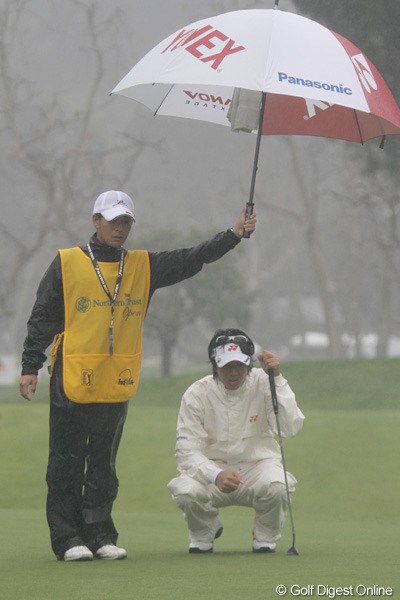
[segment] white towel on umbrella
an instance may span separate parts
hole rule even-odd
[[[262,92],[239,88],[235,88],[227,116],[231,124],[231,131],[242,131],[251,132],[258,129],[262,96]]]

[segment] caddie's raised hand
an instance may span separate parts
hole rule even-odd
[[[30,374],[20,376],[19,387],[21,396],[27,400],[31,400],[36,391],[38,377],[36,375]]]
[[[241,212],[239,217],[235,224],[233,225],[232,230],[235,235],[239,238],[242,238],[245,231],[250,234],[254,232],[256,225],[256,214],[252,213],[246,221],[246,204]]]
[[[257,358],[258,358],[260,365],[265,372],[268,373],[268,370],[272,368],[274,371],[274,375],[276,376],[280,374],[280,361],[278,357],[273,353],[266,350],[260,352]]]
[[[243,482],[238,472],[226,470],[227,471],[221,471],[218,475],[215,481],[215,484],[221,492],[229,493],[236,490],[239,486]]]

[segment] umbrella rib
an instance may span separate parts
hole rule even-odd
[[[379,120],[375,114],[369,113],[370,117],[375,119],[377,122],[381,130],[381,133],[382,139],[380,148],[381,147],[382,149],[385,141],[385,132],[383,127],[382,127],[380,119]],[[362,136],[362,133],[358,117],[358,114],[356,109],[354,109],[354,113],[357,126],[359,132],[360,142],[363,146],[364,144],[364,140]],[[379,135],[377,135],[373,137],[379,137]]]
[[[170,93],[174,86],[172,83],[168,91],[163,97],[160,103],[153,114],[153,116],[156,116],[162,105],[163,104]],[[157,84],[152,84],[155,85]]]
[[[360,142],[363,146],[364,145],[364,141],[362,135],[360,124],[358,118],[357,111],[358,110],[354,109],[354,113],[357,126],[359,132]]]

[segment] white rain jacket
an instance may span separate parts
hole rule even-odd
[[[260,368],[253,368],[240,389],[232,391],[225,388],[220,381],[209,375],[197,381],[188,388],[182,398],[177,425],[176,458],[180,471],[204,484],[212,483],[220,469],[236,469],[239,464],[254,462],[269,458],[281,460],[279,443],[273,438],[277,433],[276,419],[273,409],[268,375]],[[297,434],[302,427],[304,416],[297,405],[294,394],[284,376],[278,375],[275,380],[279,411],[279,420],[282,437],[291,437]]]

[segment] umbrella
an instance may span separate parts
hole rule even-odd
[[[362,143],[373,138],[381,138],[382,149],[387,135],[400,134],[400,110],[384,80],[370,60],[350,41],[310,19],[288,12],[277,10],[278,0],[274,9],[252,9],[229,12],[195,22],[175,32],[156,46],[141,59],[110,93],[134,99],[149,108],[154,114],[202,120],[229,126],[234,130],[257,131],[257,136],[249,201],[246,206],[248,215],[253,209],[253,199],[261,135],[303,135],[333,138]]]

